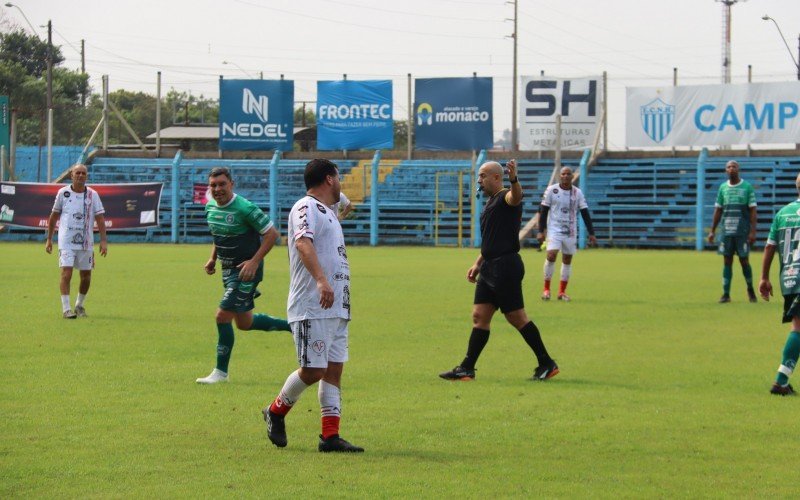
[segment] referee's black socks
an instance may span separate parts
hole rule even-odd
[[[536,356],[540,366],[543,366],[552,361],[543,343],[539,330],[533,322],[529,321],[526,325],[522,327],[519,331],[523,338],[533,351]]]
[[[478,328],[473,328],[469,339],[467,355],[462,362],[461,367],[469,370],[473,370],[482,351],[488,342],[490,333],[490,331]]]

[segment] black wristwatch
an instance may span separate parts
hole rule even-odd
[[[513,178],[515,179],[510,179],[510,183],[513,184],[518,183],[518,177]]]

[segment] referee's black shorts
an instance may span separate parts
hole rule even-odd
[[[513,253],[489,260],[485,260],[481,266],[480,272],[475,291],[474,304],[481,304],[490,303],[505,313],[524,308],[522,288],[522,281],[525,273],[523,261],[518,253]]]

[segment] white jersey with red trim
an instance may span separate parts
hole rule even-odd
[[[579,211],[589,207],[582,192],[578,187],[572,185],[570,189],[565,190],[559,184],[555,184],[548,187],[545,191],[541,204],[542,205],[550,208],[548,216],[547,227],[548,233],[566,235],[573,237],[577,235],[577,216]]]
[[[73,250],[93,250],[93,229],[96,215],[104,214],[104,209],[100,197],[95,190],[87,186],[83,192],[75,192],[69,184],[60,189],[56,196],[52,211],[60,214],[58,230],[58,248]]]
[[[311,196],[306,196],[295,203],[290,212],[287,231],[290,266],[290,287],[287,308],[287,321],[292,322],[308,319],[339,318],[350,320],[350,272],[342,229],[336,213],[328,206]],[[334,293],[334,301],[331,308],[323,310],[319,302],[320,298],[316,282],[303,264],[295,244],[301,237],[312,240],[319,263]]]

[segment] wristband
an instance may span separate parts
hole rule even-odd
[[[513,184],[518,183],[518,177],[513,178],[515,179],[510,179],[510,183]]]

